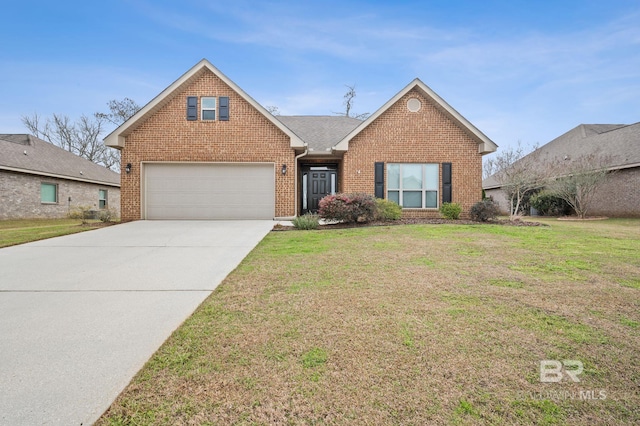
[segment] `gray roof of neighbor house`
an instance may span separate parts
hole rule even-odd
[[[362,120],[354,118],[342,116],[277,116],[275,117],[291,130],[299,137],[308,144],[309,152],[323,153],[324,154],[331,153],[333,147],[349,133],[362,123]]]
[[[575,158],[583,155],[600,154],[607,155],[609,160],[608,169],[612,170],[635,167],[640,167],[640,122],[631,125],[619,124],[582,124],[569,131],[539,148],[540,154],[540,161],[545,162]],[[493,175],[483,181],[483,189],[489,189],[501,187]]]
[[[0,134],[0,170],[7,170],[31,174],[101,184],[111,186],[120,186],[120,175],[104,167],[76,155],[45,141],[28,134]]]

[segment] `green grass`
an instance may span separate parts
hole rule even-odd
[[[308,351],[303,354],[301,360],[302,364],[304,368],[312,368],[323,365],[327,362],[327,353],[325,349],[315,347]]]
[[[167,341],[140,372],[97,424],[433,424],[490,425],[640,424],[640,256],[640,220],[564,222],[545,219],[546,227],[515,227],[492,225],[420,225],[271,233]],[[540,383],[539,366],[542,360],[580,360],[584,366],[580,382]],[[583,400],[579,392],[605,392],[606,399]]]
[[[29,219],[25,220],[8,220],[0,221],[0,248],[35,241],[86,231],[92,229],[101,222],[93,220],[89,221],[89,225],[81,226],[81,220],[77,219]]]

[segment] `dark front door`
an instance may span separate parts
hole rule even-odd
[[[312,167],[308,170],[303,172],[303,182],[302,201],[303,207],[302,212],[317,212],[320,200],[327,195],[336,193],[337,175],[336,170],[332,170],[325,167]],[[315,169],[324,169],[322,170],[313,170]]]

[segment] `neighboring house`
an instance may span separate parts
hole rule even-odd
[[[609,178],[605,184],[596,191],[588,214],[616,217],[640,217],[640,122],[631,125],[615,124],[584,124],[580,125],[539,148],[539,155],[540,167],[544,167],[544,163],[559,162],[569,162],[573,159],[585,155],[601,155],[608,160],[607,169],[615,172]],[[482,181],[486,196],[491,196],[500,206],[501,210],[508,211],[508,201],[494,175]]]
[[[126,221],[141,219],[264,219],[291,217],[317,209],[319,199],[334,192],[363,192],[397,201],[403,206],[405,215],[437,217],[440,204],[447,201],[460,203],[466,213],[474,203],[481,199],[481,155],[496,151],[496,145],[417,78],[364,121],[338,116],[273,116],[207,60],[202,60],[167,88],[104,140],[107,145],[122,150],[122,219]]]
[[[64,217],[76,206],[87,206],[94,210],[113,208],[120,212],[120,179],[119,174],[62,149],[52,144],[30,135],[22,134],[0,134],[0,219],[41,218],[57,218]]]

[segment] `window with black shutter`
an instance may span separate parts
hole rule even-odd
[[[187,97],[187,120],[190,121],[196,121],[198,116],[198,107],[197,109],[198,98],[195,96],[191,96]]]
[[[218,116],[220,121],[228,121],[229,119],[229,97],[220,97],[218,98],[219,104],[219,109]]]
[[[374,178],[375,182],[375,197],[383,199],[384,198],[384,162],[375,162],[375,176]]]
[[[445,202],[450,203],[452,202],[452,163],[442,163],[442,202],[445,203]]]

